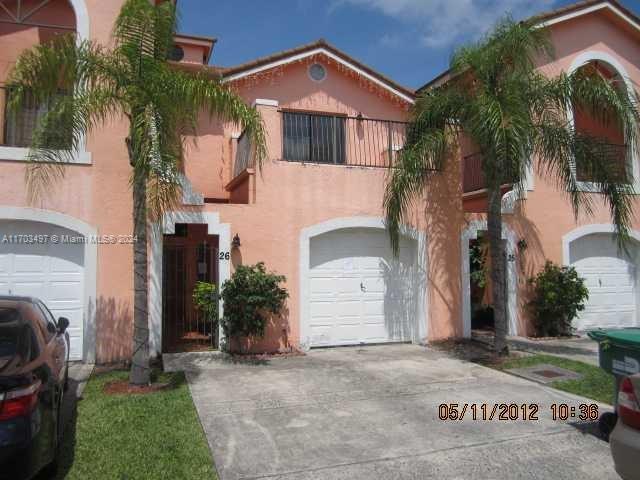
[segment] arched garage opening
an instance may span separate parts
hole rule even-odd
[[[584,280],[589,291],[589,298],[586,302],[584,311],[580,312],[573,325],[579,332],[594,328],[621,328],[639,326],[638,321],[640,294],[637,264],[640,259],[640,237],[634,233],[626,252],[619,249],[611,225],[591,225],[576,230],[565,236],[564,243],[565,264],[573,266]]]
[[[63,316],[70,319],[71,359],[95,363],[95,309],[96,287],[97,244],[90,238],[96,235],[96,230],[85,223],[72,217],[52,211],[15,207],[0,207],[0,295],[34,296],[43,300],[56,318]]]
[[[402,235],[399,257],[393,255],[382,218],[357,217],[332,220],[303,230],[301,236],[301,306],[300,344],[306,347],[370,344],[408,341],[421,342],[426,338],[426,244],[424,235],[409,229]]]

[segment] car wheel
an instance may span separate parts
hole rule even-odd
[[[609,437],[616,425],[617,421],[617,415],[612,412],[604,412],[600,417],[598,421],[598,426],[603,439],[606,441],[609,441]]]

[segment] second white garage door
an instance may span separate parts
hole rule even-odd
[[[637,318],[637,294],[636,275],[637,249],[634,245],[630,246],[630,257],[619,252],[611,234],[591,234],[573,241],[570,248],[571,262],[585,282],[589,290],[589,298],[585,305],[585,309],[574,322],[574,327],[581,331],[593,328],[615,328],[632,327],[638,325]]]
[[[416,320],[417,292],[417,265],[416,242],[409,239],[402,239],[399,260],[393,257],[386,231],[378,229],[354,228],[334,231],[312,238],[310,242],[310,263],[308,283],[309,299],[307,327],[311,347],[407,341],[411,339]]]
[[[38,222],[0,220],[0,294],[35,297],[43,301],[56,319],[62,316],[71,320],[68,331],[70,338],[70,359],[81,360],[83,353],[83,310],[85,282],[84,244],[54,243],[49,240],[39,243],[32,243],[5,238],[4,235],[46,235],[50,237],[55,234],[59,240],[64,236],[78,237],[77,233],[57,226]]]

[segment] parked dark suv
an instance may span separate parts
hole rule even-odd
[[[23,297],[0,296],[0,478],[30,478],[45,467],[55,469],[58,448],[61,444],[63,425],[61,417],[63,396],[68,377],[69,339],[66,330],[70,322],[65,318],[55,320],[48,308],[39,299]]]

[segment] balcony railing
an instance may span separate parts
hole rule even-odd
[[[479,153],[474,154],[463,157],[462,161],[463,177],[463,193],[468,193],[486,188],[486,184],[482,167],[482,155]]]
[[[475,153],[462,158],[463,181],[462,183],[463,189],[463,193],[468,193],[485,189],[486,187],[486,183],[482,166],[483,157],[481,153]],[[511,178],[505,178],[502,183],[503,186],[507,186],[517,182],[517,179]]]
[[[249,137],[244,131],[238,139],[236,154],[233,171],[233,178],[237,177],[241,173],[246,169],[254,167],[255,159],[253,146]]]
[[[363,117],[338,116],[282,111],[283,137],[283,160],[293,162],[386,168],[393,167],[406,139],[406,123],[389,120],[368,119]]]
[[[611,179],[616,180],[622,183],[626,183],[630,182],[629,165],[627,154],[627,145],[623,144],[605,144],[600,146],[597,155],[601,161],[605,161],[611,173]],[[593,182],[595,179],[595,174],[590,166],[576,162],[576,180],[583,182]]]

